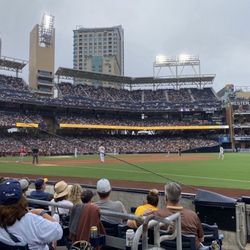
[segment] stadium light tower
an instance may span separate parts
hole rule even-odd
[[[55,35],[54,20],[54,16],[45,13],[42,17],[41,23],[34,26],[30,33],[30,39],[29,62],[29,83],[30,87],[34,89],[39,95],[48,96],[53,96],[53,92],[54,84],[53,80],[54,76],[55,49]]]
[[[50,47],[52,42],[53,35],[54,29],[54,16],[48,14],[44,14],[42,18],[41,25],[39,25],[39,42],[41,47]]]
[[[161,55],[156,56],[155,60],[153,64],[153,77],[156,78],[168,78],[173,79],[173,86],[178,89],[179,87],[180,78],[187,77],[196,77],[196,78],[201,76],[200,67],[200,60],[198,56],[191,55],[186,53],[173,57],[172,57]]]
[[[155,78],[171,77],[175,77],[177,78],[183,75],[184,68],[188,67],[192,69],[192,75],[196,75],[200,74],[200,61],[198,56],[191,55],[187,54],[180,54],[179,56],[173,57],[169,57],[161,55],[156,56],[155,62],[153,64],[153,73]],[[163,76],[162,77],[160,73],[164,69],[168,70],[168,74]]]

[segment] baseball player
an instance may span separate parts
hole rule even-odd
[[[100,160],[103,164],[105,160],[105,147],[102,145],[101,145],[98,150],[99,152],[99,153]]]
[[[23,162],[24,158],[24,157],[26,154],[27,153],[25,147],[23,146],[21,146],[19,152],[19,159],[15,162]]]
[[[221,146],[220,145],[219,151],[219,155],[218,159],[222,159],[223,161],[224,157],[224,148]]]

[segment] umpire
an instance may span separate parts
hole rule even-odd
[[[32,151],[33,160],[32,163],[34,164],[38,164],[38,157],[39,149],[37,148],[33,148]]]

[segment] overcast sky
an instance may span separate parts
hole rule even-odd
[[[28,60],[29,46],[29,33],[35,24],[40,23],[43,12],[48,12],[55,16],[56,40],[56,66],[73,67],[73,30],[78,25],[85,27],[98,27],[122,25],[124,29],[125,59],[125,76],[153,76],[153,70],[152,65],[156,55],[161,54],[173,56],[183,53],[198,55],[201,61],[201,74],[216,74],[214,87],[217,91],[227,83],[233,83],[237,85],[250,85],[250,1],[246,0],[0,0],[0,36],[2,40],[2,55]],[[23,76],[27,81],[27,71]]]

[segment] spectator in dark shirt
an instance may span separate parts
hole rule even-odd
[[[46,186],[47,179],[46,178],[44,179],[40,178],[35,181],[35,189],[37,190],[32,191],[28,197],[29,198],[38,200],[51,201],[53,197],[54,196],[50,193],[44,191]],[[32,207],[37,208],[43,208],[47,210],[48,210],[48,206],[44,206],[36,204],[31,204]]]

